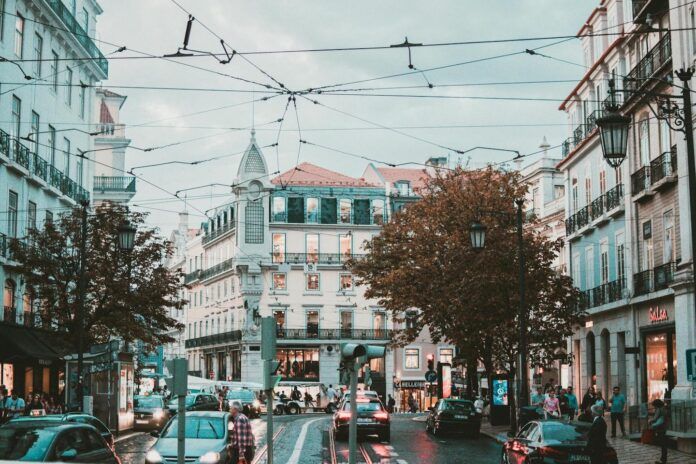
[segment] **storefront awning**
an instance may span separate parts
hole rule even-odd
[[[53,337],[49,337],[44,332],[36,333],[37,330],[19,326],[0,324],[0,355],[0,361],[5,362],[13,362],[17,361],[32,362],[37,362],[41,364],[49,364],[54,361],[61,359],[64,353],[56,345],[50,341]]]

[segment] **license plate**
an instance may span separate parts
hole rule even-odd
[[[146,424],[149,422],[146,420],[135,420],[136,424]]]
[[[569,462],[576,462],[581,463],[586,462],[590,462],[590,458],[589,456],[575,455],[570,455],[569,460]]]
[[[372,423],[373,421],[372,419],[368,418],[358,418],[357,421],[359,423]]]
[[[463,415],[454,415],[455,419],[467,419],[468,417],[469,416]]]

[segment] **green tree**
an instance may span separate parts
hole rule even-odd
[[[481,171],[465,171],[460,169],[432,178],[422,193],[422,198],[395,215],[366,246],[366,259],[350,263],[359,283],[367,286],[366,296],[377,299],[399,321],[411,318],[411,328],[396,334],[395,343],[408,343],[427,325],[433,340],[446,340],[465,350],[464,358],[481,360],[489,377],[496,372],[507,372],[514,377],[517,369],[519,325],[518,316],[519,288],[515,214],[515,200],[524,196],[527,188],[520,183],[518,174],[489,169]],[[523,236],[526,267],[526,292],[529,360],[534,365],[547,365],[583,317],[576,305],[578,293],[568,276],[559,275],[551,266],[561,246],[561,242],[549,242],[531,228],[526,228]],[[486,245],[482,251],[471,249],[469,227],[476,220],[487,225]]]
[[[163,264],[163,259],[171,253],[171,244],[159,236],[155,230],[144,226],[145,214],[128,211],[121,205],[105,204],[88,215],[87,249],[85,265],[86,283],[84,321],[85,347],[117,337],[129,342],[141,340],[148,348],[174,340],[166,333],[173,328],[182,329],[182,325],[168,315],[168,308],[182,308],[185,302],[179,295],[181,273],[169,271]],[[76,318],[80,261],[81,225],[81,209],[77,208],[60,216],[56,222],[46,224],[44,228],[30,230],[24,242],[14,241],[10,246],[12,254],[20,264],[18,269],[39,313],[43,326],[55,328],[71,346],[77,347],[78,322]],[[120,251],[118,244],[118,226],[128,219],[137,229],[133,251],[128,252]]]

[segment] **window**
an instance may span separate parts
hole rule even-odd
[[[588,175],[585,179],[585,205],[590,205],[592,201],[592,186],[591,179],[589,176],[589,172]]]
[[[340,311],[340,328],[342,337],[346,338],[350,338],[352,336],[353,316],[353,311],[349,309],[344,309]]]
[[[78,156],[76,160],[76,174],[77,178],[76,181],[79,186],[83,186],[83,157],[84,155],[80,152],[78,152]]]
[[[622,289],[625,285],[626,270],[625,269],[625,247],[623,233],[616,235],[616,251],[617,273],[617,278],[619,279]]]
[[[319,310],[308,310],[306,313],[306,324],[307,336],[313,338],[317,338],[319,334]]]
[[[373,220],[372,218],[374,224],[380,225],[384,223],[384,200],[378,199],[380,200],[372,200],[372,212]]]
[[[585,253],[585,273],[587,281],[585,289],[590,289],[595,286],[594,271],[594,250],[592,246],[586,248]]]
[[[639,125],[639,147],[640,161],[642,164],[642,166],[648,166],[650,163],[650,155],[649,150],[650,146],[649,137],[649,127],[647,118],[641,121]]]
[[[72,69],[68,67],[66,68],[65,85],[66,85],[65,92],[65,103],[70,107],[72,103],[72,89],[73,73]]]
[[[82,11],[82,15],[83,23],[82,25],[84,30],[86,34],[89,34],[89,14],[87,10],[88,9],[83,8]]]
[[[260,201],[255,201],[247,204],[245,211],[245,240],[247,244],[262,244],[264,241],[264,209]]]
[[[9,190],[8,207],[8,235],[13,238],[17,237],[18,227],[17,221],[18,219],[18,195],[16,192]]]
[[[289,348],[277,350],[276,358],[279,363],[278,374],[285,380],[304,380],[319,381],[319,348],[303,348],[301,349]]]
[[[347,224],[351,223],[351,208],[352,204],[350,199],[340,199],[340,223]]]
[[[37,206],[35,202],[29,201],[27,211],[27,228],[31,230],[32,229],[36,229],[36,222]]]
[[[651,221],[646,221],[643,225],[643,250],[642,269],[643,271],[652,269],[654,267],[653,244],[652,236],[651,231]]]
[[[34,141],[34,153],[38,154],[39,150],[40,133],[40,118],[39,114],[32,110],[31,125],[31,137]]]
[[[347,258],[351,258],[352,254],[352,234],[339,234],[339,251],[341,259]]]
[[[622,171],[621,166],[617,168],[615,168],[615,185],[622,185]]]
[[[42,36],[35,32],[34,39],[34,57],[35,61],[33,65],[33,69],[35,77],[41,77],[42,63],[42,56],[43,40]]]
[[[599,179],[600,195],[604,195],[607,191],[606,172],[603,168],[599,173]]]
[[[289,197],[287,200],[287,223],[304,223],[305,218],[304,203],[304,197]]]
[[[606,284],[609,280],[609,273],[608,250],[608,243],[605,241],[600,244],[600,264],[601,284]]]
[[[52,89],[54,93],[57,93],[58,85],[58,68],[59,58],[58,53],[52,50],[52,58],[50,70],[51,75],[52,79]]]
[[[55,166],[56,141],[56,130],[53,126],[49,125],[48,128],[48,138],[47,145],[48,157],[48,161],[50,161],[51,165]]]
[[[405,348],[404,353],[404,368],[407,369],[417,370],[420,369],[420,350],[417,348]]]
[[[272,255],[273,259],[273,263],[282,263],[286,261],[285,250],[286,245],[285,240],[285,234],[279,233],[274,233],[272,239],[273,249],[273,253]]]
[[[377,311],[373,313],[373,323],[374,337],[377,339],[381,339],[385,336],[386,332],[386,316],[385,312],[381,311]]]
[[[16,56],[19,58],[23,58],[23,45],[24,33],[25,21],[23,17],[18,12],[16,16],[15,27],[15,47],[14,51]]]
[[[357,199],[353,201],[353,209],[354,223],[360,225],[367,225],[371,224],[371,209],[370,200],[366,199]]]
[[[321,222],[323,224],[337,224],[337,202],[336,198],[322,198],[321,201],[321,210],[320,208]]]
[[[285,310],[275,310],[273,313],[276,324],[277,334],[279,338],[284,336],[285,322]]]
[[[306,273],[306,291],[320,291],[320,273]]]
[[[274,222],[286,222],[286,203],[284,197],[274,197],[272,205],[272,216]]]
[[[572,204],[573,212],[577,212],[578,208],[578,197],[579,199],[578,190],[578,183],[577,178],[573,178],[571,182],[572,184],[571,188],[572,196]]]
[[[557,185],[555,186],[554,187],[554,199],[558,199],[563,197],[565,192],[564,191],[564,186],[562,185]]]
[[[81,81],[80,80],[79,99],[79,114],[80,118],[84,119],[85,117],[86,94],[86,85]]]
[[[454,349],[450,348],[440,348],[439,353],[440,354],[439,361],[441,363],[446,363],[451,365],[453,360],[454,354]]]
[[[3,302],[3,306],[9,308],[15,309],[16,305],[16,285],[13,280],[6,279],[4,285]]]
[[[272,274],[272,280],[273,290],[287,290],[287,285],[286,281],[287,277],[285,273],[276,272]]]
[[[318,223],[319,217],[319,202],[318,198],[307,198],[306,203],[306,223]]]
[[[674,261],[674,215],[672,210],[667,210],[663,215],[664,244],[663,257],[663,263],[668,263]]]
[[[50,211],[46,211],[45,216],[45,224],[52,224],[53,222],[53,213]]]
[[[306,262],[310,262],[315,263],[319,262],[319,234],[306,234],[306,242],[305,246],[306,254]]]
[[[21,99],[14,95],[13,94],[12,104],[11,127],[11,135],[15,140],[12,141],[12,144],[20,142],[18,140],[21,135],[21,106],[22,104]]]
[[[397,181],[395,184],[396,190],[397,188],[398,195],[403,196],[409,196],[410,192],[410,183],[407,181]]]
[[[64,155],[63,172],[65,176],[70,177],[70,162],[71,144],[70,140],[64,137]]]
[[[671,148],[671,132],[669,126],[668,120],[659,120],[660,140],[660,152],[663,153],[670,152]]]
[[[343,292],[350,292],[354,290],[354,282],[352,274],[343,273],[339,275],[339,290]]]

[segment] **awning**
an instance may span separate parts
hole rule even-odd
[[[43,331],[39,332],[35,329],[20,326],[0,324],[0,356],[0,361],[5,362],[37,362],[40,364],[49,364],[56,360],[60,360],[65,353],[59,347],[63,344],[52,343],[52,339],[56,339]]]

